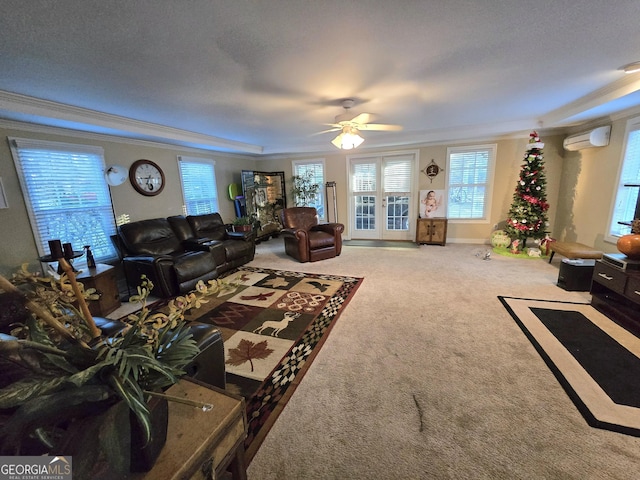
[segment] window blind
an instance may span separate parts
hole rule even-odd
[[[75,250],[82,250],[82,246],[89,245],[97,261],[106,261],[118,258],[110,237],[116,233],[115,222],[109,189],[104,177],[104,160],[102,148],[90,146],[25,139],[11,138],[10,144],[26,203],[39,255],[49,255],[48,240],[59,239],[64,243],[71,243]]]
[[[199,215],[219,212],[215,172],[215,161],[207,159],[178,156],[185,209],[187,215]]]
[[[353,192],[374,192],[377,190],[376,173],[376,162],[372,163],[358,163],[353,166]]]
[[[448,201],[447,210],[449,218],[474,219],[481,219],[486,217],[488,178],[492,151],[488,149],[458,151],[452,151],[449,156],[448,169]]]
[[[385,158],[384,163],[384,172],[383,176],[384,186],[384,191],[387,193],[407,193],[411,191],[412,169],[412,163],[411,159],[403,158],[393,159]]]
[[[610,228],[610,235],[619,236],[630,233],[630,226],[619,222],[631,222],[635,216],[636,203],[638,199],[640,188],[627,186],[640,184],[640,126],[639,119],[634,119],[632,126],[628,133],[622,168],[620,174],[617,191]]]

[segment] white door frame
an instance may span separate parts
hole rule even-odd
[[[401,150],[366,154],[348,155],[346,159],[347,183],[347,227],[349,234],[348,238],[369,239],[404,240],[415,240],[416,222],[412,220],[418,218],[418,211],[419,193],[418,189],[419,177],[419,150]],[[412,167],[411,192],[409,192],[409,204],[408,215],[409,221],[408,230],[386,230],[386,212],[383,208],[385,198],[381,173],[381,167],[385,158],[400,156],[412,156]],[[376,216],[376,228],[364,234],[361,230],[356,233],[355,226],[355,206],[351,171],[353,164],[368,160],[375,161],[377,165],[376,184],[376,203],[377,207]]]

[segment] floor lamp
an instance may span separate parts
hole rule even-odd
[[[334,223],[338,222],[337,211],[336,185],[335,180],[334,181],[326,182],[325,187],[326,198],[327,214],[327,222]],[[333,219],[329,214],[329,210],[328,208],[331,203],[333,206]],[[330,202],[330,189],[331,191],[332,202]]]

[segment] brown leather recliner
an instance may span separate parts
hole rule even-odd
[[[344,225],[339,223],[329,223],[319,224],[316,209],[312,207],[294,207],[283,209],[280,214],[283,228],[280,233],[284,238],[285,252],[289,255],[301,262],[312,262],[335,257],[341,255],[342,243],[342,234],[344,230]]]

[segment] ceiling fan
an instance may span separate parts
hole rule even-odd
[[[402,130],[402,126],[397,125],[368,123],[373,119],[373,115],[369,113],[361,113],[354,116],[349,110],[354,106],[355,102],[353,99],[346,99],[341,102],[346,113],[335,116],[335,123],[327,124],[332,128],[316,133],[321,134],[331,132],[340,131],[341,133],[331,141],[337,148],[346,149],[350,149],[358,147],[364,140],[360,135],[360,130],[383,131],[397,131]]]

